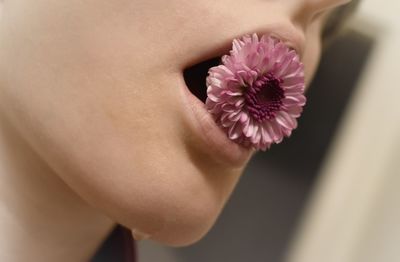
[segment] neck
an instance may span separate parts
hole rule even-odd
[[[72,191],[32,149],[19,135],[5,119],[0,116],[0,229],[2,233],[0,239],[0,261],[84,261],[88,261],[115,224],[109,219],[93,208],[88,205]]]

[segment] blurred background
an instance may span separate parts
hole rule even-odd
[[[400,15],[400,3],[394,0],[388,1],[368,0],[361,3],[359,9],[348,25],[344,33],[325,49],[319,70],[307,95],[308,102],[298,128],[291,137],[278,146],[273,146],[270,151],[256,155],[252,160],[217,223],[204,239],[190,247],[180,248],[169,248],[147,240],[138,242],[140,262],[219,262],[223,261],[238,262],[248,261],[327,262],[387,262],[400,261],[400,187],[400,102],[400,87],[397,77],[400,73]]]

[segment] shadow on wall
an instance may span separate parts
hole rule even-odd
[[[139,257],[141,262],[217,262],[270,261],[277,262],[282,261],[288,244],[295,229],[308,196],[337,128],[344,113],[374,42],[371,38],[354,31],[348,31],[332,43],[324,52],[319,69],[307,95],[308,101],[303,114],[299,122],[299,126],[290,139],[286,139],[282,144],[273,146],[270,151],[258,154],[253,158],[239,184],[214,227],[205,238],[196,244],[185,248],[167,248],[148,241],[139,242]]]

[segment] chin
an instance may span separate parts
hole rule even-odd
[[[166,179],[162,180],[155,186],[148,187],[145,200],[133,203],[136,212],[131,213],[131,220],[128,219],[125,226],[148,235],[150,239],[164,245],[176,247],[187,246],[197,242],[207,234],[214,224],[224,207],[226,202],[235,186],[243,169],[227,169],[215,168],[207,170],[201,170],[190,162],[185,162],[178,168],[169,167],[175,172],[164,173]],[[137,210],[138,203],[143,206],[143,210]],[[140,215],[140,225],[136,224]]]
[[[197,199],[185,204],[185,207],[183,207],[179,210],[172,211],[167,213],[161,230],[150,236],[150,239],[165,245],[175,247],[181,247],[190,245],[195,243],[204,237],[214,224],[220,212],[220,208],[214,203],[203,201]]]
[[[202,239],[212,227],[224,206],[226,197],[224,197],[222,192],[217,192],[207,184],[200,181],[193,181],[189,184],[185,183],[181,184],[184,189],[179,186],[160,188],[158,194],[153,196],[152,202],[156,202],[153,207],[148,209],[149,211],[141,214],[144,222],[141,227],[136,227],[136,224],[128,225],[129,228],[136,229],[147,235],[153,240],[164,245],[177,247],[190,245]]]

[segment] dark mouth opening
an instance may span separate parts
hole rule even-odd
[[[210,59],[194,65],[184,70],[183,74],[185,82],[191,93],[197,97],[201,102],[205,103],[207,96],[207,92],[206,79],[208,74],[208,70],[212,67],[216,66],[220,64],[221,59],[219,56],[214,58]]]

